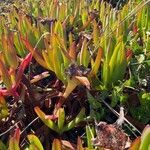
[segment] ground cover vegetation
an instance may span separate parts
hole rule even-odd
[[[8,6],[0,5],[0,150],[17,150],[21,149],[30,150],[94,150],[99,149],[122,150],[126,149],[135,150],[149,150],[150,148],[150,77],[150,0],[133,0],[113,2],[113,6],[110,1],[96,0],[28,0],[22,1],[14,1]]]

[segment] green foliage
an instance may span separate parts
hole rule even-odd
[[[92,139],[94,139],[94,128],[91,128],[88,124],[86,127],[86,131],[87,143],[88,150],[89,148],[90,150],[94,149],[94,147],[92,143]]]
[[[0,96],[0,119],[6,118],[9,114],[9,110],[7,106],[6,102],[3,96]]]
[[[43,111],[42,110],[41,111],[39,107],[35,107],[35,111],[40,118],[45,124],[46,125],[51,129],[60,134],[62,134],[62,133],[70,130],[76,126],[76,125],[82,121],[83,121],[85,113],[85,108],[82,108],[80,112],[78,114],[74,119],[67,123],[65,123],[65,118],[66,118],[64,109],[63,108],[59,108],[56,113],[56,116],[54,115],[51,116],[45,115]],[[54,120],[58,119],[57,120],[57,121]]]
[[[101,105],[100,100],[97,99],[92,96],[89,92],[88,90],[87,93],[87,98],[90,105],[90,117],[95,119],[99,121],[99,119],[100,121],[103,115],[104,115],[104,111]]]
[[[0,140],[0,150],[7,150],[7,146]]]
[[[121,86],[116,86],[114,87],[113,88],[113,89],[111,97],[112,98],[111,105],[113,107],[115,107],[118,102],[120,102],[120,104],[123,104],[127,101],[128,95],[123,93],[123,87]]]
[[[26,75],[25,69],[31,61],[33,65],[38,63],[41,67],[54,73],[57,79],[62,81],[62,90],[62,98],[67,99],[75,88],[80,85],[85,86],[88,90],[92,89],[94,91],[104,93],[106,92],[111,99],[111,106],[115,107],[118,102],[122,104],[126,102],[128,95],[124,93],[124,87],[140,88],[144,91],[149,88],[150,48],[150,9],[148,1],[133,0],[129,0],[127,4],[120,10],[113,9],[109,4],[104,1],[94,0],[90,1],[86,0],[72,0],[68,1],[64,0],[26,0],[23,5],[17,2],[10,6],[9,13],[3,13],[0,17],[0,82],[3,86],[0,90],[0,120],[9,116],[9,111],[7,101],[9,98],[22,100],[20,91],[24,91],[27,96],[29,91],[22,89],[27,87],[22,81],[22,75]],[[55,112],[56,108],[54,108],[54,115],[46,115],[37,105],[35,112],[43,122],[46,125],[52,130],[62,135],[63,133],[72,129],[79,123],[84,120],[85,114],[85,108],[82,108],[77,116],[68,122],[65,108],[60,108]],[[131,112],[134,117],[145,124],[150,121],[150,97],[149,92],[142,92],[138,95],[140,103],[139,107],[135,108],[131,108]],[[90,118],[100,120],[105,112],[99,100],[98,100],[87,90],[87,98],[90,109]],[[20,131],[18,128],[9,141],[9,150],[19,150]],[[42,150],[44,149],[38,138],[34,135],[28,135],[29,145],[29,149],[37,149]],[[87,142],[89,149],[95,149],[91,143],[91,138],[93,138],[93,129],[86,125]],[[62,140],[54,139],[52,149],[61,149],[62,144]],[[149,127],[144,133],[144,139],[142,135],[141,142],[141,150],[145,150],[144,143],[148,143],[146,139],[149,134],[145,134],[145,132],[149,132]],[[82,140],[78,137],[79,149],[83,150]],[[5,148],[4,144],[0,142],[1,147]],[[35,62],[31,60],[33,56]]]
[[[150,120],[150,108],[149,110],[150,106],[150,93],[142,92],[138,95],[140,102],[140,106],[139,106],[135,108],[131,108],[131,112],[134,117],[141,122],[144,122],[142,123],[147,124]]]
[[[38,140],[38,136],[37,138],[36,136],[32,134],[33,135],[29,134],[31,135],[28,135],[28,139],[30,143],[29,148],[29,150],[36,150],[34,149],[40,150],[44,150],[44,149],[39,139]]]
[[[150,136],[150,127],[148,124],[148,127],[147,125],[143,131],[141,138],[141,143],[139,149],[140,150],[148,149],[149,150],[150,148],[150,140],[149,142]]]

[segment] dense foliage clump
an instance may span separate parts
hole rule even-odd
[[[150,135],[150,128],[148,124],[150,123],[150,48],[150,1],[144,0],[115,1],[91,0],[72,0],[68,1],[64,0],[19,0],[21,1],[3,2],[0,6],[0,109],[0,148],[13,150],[24,149],[33,149],[44,150],[42,149],[63,150],[103,149],[121,150],[128,148],[131,150],[146,150],[150,145],[148,140]],[[140,135],[141,137],[136,139]]]

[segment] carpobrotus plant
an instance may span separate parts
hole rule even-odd
[[[91,1],[81,0],[72,0],[68,1],[62,0],[27,0],[24,2],[16,1],[7,12],[0,15],[0,112],[0,122],[3,139],[10,139],[7,146],[0,140],[0,146],[4,149],[16,150],[25,148],[28,149],[37,149],[41,150],[46,149],[74,149],[83,150],[82,140],[86,143],[89,149],[96,149],[96,146],[92,144],[91,139],[94,138],[94,128],[93,123],[102,119],[112,123],[110,117],[105,117],[108,112],[107,108],[102,104],[106,99],[109,104],[107,106],[113,113],[119,104],[134,107],[134,104],[139,104],[138,109],[142,110],[147,102],[143,104],[139,102],[137,91],[149,96],[149,90],[148,77],[143,68],[149,69],[150,47],[150,42],[149,38],[150,26],[149,1],[129,0],[125,6],[118,10],[105,1],[95,0]],[[9,138],[4,132],[9,126],[13,126],[7,131],[11,131],[15,126],[19,126]],[[134,94],[138,98],[132,102],[128,100]],[[29,142],[25,142],[26,135]],[[141,74],[134,72],[135,72],[141,71]],[[141,84],[142,80],[146,84]],[[83,136],[81,140],[78,136]],[[77,141],[78,146],[74,145]]]

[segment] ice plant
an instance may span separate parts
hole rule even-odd
[[[34,86],[36,92],[40,95],[41,100],[30,101],[27,105],[23,102],[32,99],[27,86],[22,85],[24,83],[25,70],[34,56],[34,61],[32,61],[31,69],[40,65],[40,69],[36,68],[39,72],[44,69],[49,70],[48,74],[54,73],[57,81],[61,81],[61,88],[62,96],[59,104],[62,104],[64,99],[70,100],[73,95],[73,100],[78,101],[79,97],[74,89],[81,85],[87,89],[87,98],[85,95],[86,107],[88,113],[90,107],[90,119],[93,118],[99,119],[102,115],[103,105],[90,94],[89,90],[97,94],[101,89],[102,96],[107,91],[107,97],[110,93],[112,101],[119,98],[120,102],[126,98],[123,94],[123,87],[117,89],[117,86],[126,79],[126,75],[128,76],[127,68],[132,71],[132,65],[128,67],[136,57],[135,53],[144,55],[146,61],[142,61],[140,65],[145,64],[149,65],[149,51],[150,47],[149,28],[149,1],[131,0],[120,10],[113,9],[109,4],[104,1],[94,0],[75,0],[71,1],[55,0],[47,0],[43,1],[39,0],[34,1],[30,0],[26,0],[20,7],[17,0],[9,11],[11,12],[3,13],[0,17],[0,83],[0,119],[7,122],[11,121],[11,116],[15,117],[20,115],[23,109],[23,120],[31,121],[28,115],[28,109],[26,106],[30,106],[29,110],[36,106],[34,109],[39,118],[52,130],[58,133],[61,137],[63,133],[72,129],[80,122],[84,120],[85,112],[85,108],[82,108],[75,118],[70,121],[67,120],[68,103],[64,103],[64,108],[60,105],[55,107],[52,115],[47,115],[42,111],[45,107],[44,102],[47,100],[44,98],[52,94],[47,91],[38,92],[38,85],[42,86],[38,81],[44,77],[36,76],[28,82]],[[149,148],[149,125],[144,131],[141,138],[138,139],[137,149],[144,150]],[[14,134],[10,137],[9,146],[9,150],[16,150],[23,149],[19,147],[20,131],[17,127]],[[35,135],[31,134],[27,136],[29,143],[26,149],[44,149],[39,139]],[[93,137],[93,131],[88,124],[86,128],[87,145],[88,149],[94,149],[94,145],[90,142]],[[63,149],[64,144],[62,139],[54,139],[52,146],[53,150]],[[21,108],[14,107],[10,111],[10,118],[4,119],[9,116],[9,111],[7,107],[7,98],[12,102],[18,98],[20,102],[15,102],[13,106],[21,106]],[[79,150],[84,149],[82,145],[82,140],[78,137],[77,147],[73,148]],[[50,85],[53,93],[53,84],[47,80],[45,87]],[[28,76],[32,78],[32,74],[36,70],[31,70],[31,74],[27,73]],[[0,147],[6,149],[4,144],[0,141]],[[144,94],[142,100],[149,96]],[[12,106],[9,100],[8,106]],[[51,104],[55,104],[55,99]],[[74,94],[70,95],[73,91],[74,90]],[[23,6],[23,10],[19,8]],[[110,129],[108,124],[108,129]],[[99,137],[103,135],[102,133]]]
[[[52,130],[53,130],[58,133],[61,134],[64,132],[65,132],[72,129],[73,128],[80,122],[83,120],[85,113],[85,108],[82,108],[81,110],[75,118],[68,123],[65,123],[66,116],[65,113],[64,108],[59,108],[56,113],[57,114],[51,115],[46,115],[39,107],[35,107],[34,109],[36,113],[46,126],[47,126]]]
[[[12,150],[20,150],[19,144],[20,140],[20,129],[18,128],[16,128],[14,135],[10,137],[9,144],[9,149]]]
[[[22,61],[19,66],[17,70],[17,67],[14,71],[13,69],[15,77],[15,79],[13,80],[14,82],[12,83],[12,79],[10,77],[9,69],[8,71],[5,65],[4,65],[2,61],[0,61],[0,68],[2,80],[6,86],[7,89],[0,89],[0,94],[3,95],[16,95],[18,94],[17,91],[16,92],[18,86],[19,86],[22,76],[24,72],[24,71],[31,61],[32,57],[32,55],[30,52]]]
[[[118,41],[118,44],[117,42],[114,50],[111,55],[109,53],[106,57],[103,63],[102,78],[103,83],[105,88],[109,88],[113,85],[118,83],[118,81],[123,79],[126,69],[127,65],[127,59],[125,55],[125,47],[123,42],[122,41]]]
[[[13,135],[11,136],[10,136],[8,148],[10,149],[8,150],[20,150],[21,148],[20,143],[19,145],[20,141],[20,138],[21,132],[19,128],[16,128]],[[29,146],[25,148],[33,150],[37,149],[40,150],[44,150],[43,146],[39,139],[36,135],[32,134],[31,134],[27,135],[27,137],[29,142]],[[7,149],[7,145],[6,147],[0,140],[0,146],[1,146],[0,148],[4,148],[4,150]]]
[[[44,150],[44,149],[38,137],[33,134],[29,134],[27,137],[30,143],[29,145],[29,149],[33,150],[36,149],[40,150]]]
[[[9,114],[9,110],[7,106],[7,104],[3,96],[0,95],[0,119],[6,118]]]
[[[62,150],[62,144],[60,140],[58,139],[54,139],[52,145],[52,150]]]
[[[150,127],[148,124],[143,131],[141,137],[138,137],[131,145],[130,149],[128,150],[149,150],[150,146],[150,140],[149,142],[150,136]]]
[[[69,64],[76,64],[78,63],[73,60],[73,51],[74,49],[72,50],[73,47],[71,47],[69,53],[67,50],[65,46],[65,42],[64,39],[60,38],[59,35],[54,34],[50,35],[50,41],[51,45],[49,46],[46,44],[46,50],[41,53],[40,52],[38,49],[34,49],[27,38],[22,40],[27,49],[33,54],[33,56],[37,61],[37,62],[45,68],[55,72],[56,76],[66,85],[66,89],[64,93],[64,97],[67,98],[72,91],[74,90],[77,85],[82,84],[86,86],[88,89],[90,86],[90,84],[87,78],[87,77],[82,74],[70,77],[69,76],[65,76],[65,69],[69,69]],[[62,31],[63,30],[62,25],[58,22],[55,27],[55,29]],[[48,37],[45,37],[45,43],[49,43],[48,42]],[[86,54],[80,61],[81,63],[79,64],[82,64],[82,60],[85,59]],[[84,54],[80,53],[82,54],[78,57],[80,57]],[[76,55],[75,53],[74,55]],[[76,59],[75,57],[74,59]],[[87,63],[89,63],[88,61]]]

